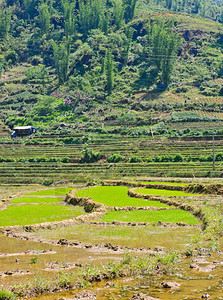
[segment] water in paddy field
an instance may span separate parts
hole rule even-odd
[[[177,271],[175,276],[156,275],[132,277],[96,284],[86,289],[95,294],[96,298],[95,299],[107,300],[114,299],[132,299],[133,296],[140,293],[154,297],[163,300],[180,300],[184,299],[191,300],[201,299],[206,295],[210,295],[210,298],[204,298],[202,299],[223,299],[223,266],[218,266],[212,271],[208,272],[196,270],[190,267],[193,262],[192,260],[199,261],[199,266],[202,268],[206,266],[214,265],[218,262],[223,261],[223,253],[219,252],[211,256],[195,257],[182,259],[184,260],[177,265]],[[62,298],[69,299],[73,299],[71,298],[82,290],[74,290],[69,292],[61,293],[53,295],[53,294],[31,298],[29,300],[58,300]],[[162,282],[175,282],[179,284],[179,288],[174,289],[162,287]]]
[[[135,294],[142,293],[164,300],[199,299],[206,293],[210,295],[212,299],[223,299],[223,253],[220,251],[212,255],[194,256],[184,259],[176,265],[177,270],[174,276],[168,276],[159,274],[155,274],[150,276],[139,276],[121,279],[107,282],[105,281],[87,288],[95,294],[97,299],[105,300],[114,299],[131,299]],[[39,278],[47,278],[50,276],[54,277],[59,271],[55,269],[50,271],[45,269],[50,262],[62,262],[79,263],[83,264],[90,263],[102,264],[112,259],[119,259],[121,254],[108,253],[102,252],[93,252],[87,249],[50,245],[31,241],[27,241],[6,237],[0,234],[0,286],[5,287],[16,284],[24,283]],[[81,290],[74,290],[57,294],[43,295],[33,298],[28,298],[31,300],[58,300],[63,297],[69,299]],[[160,285],[162,281],[167,282],[176,282],[180,284],[178,289],[164,288]],[[191,267],[191,265],[196,265],[200,267],[200,270]],[[36,264],[31,261],[36,257],[37,259]],[[8,271],[9,275],[3,275],[1,274]],[[24,274],[20,274],[16,271],[24,271]],[[223,245],[223,238],[221,241],[221,249]],[[76,266],[70,270],[75,271]],[[204,270],[207,266],[209,269]],[[14,275],[10,273],[15,272]]]
[[[21,240],[0,235],[0,286],[5,287],[9,285],[22,284],[28,281],[32,281],[36,278],[46,278],[53,277],[57,274],[59,269],[62,270],[64,265],[64,271],[70,269],[73,271],[81,265],[85,265],[88,263],[93,263],[97,264],[106,263],[108,260],[120,258],[121,254],[112,254],[101,251],[95,251],[93,252],[87,249],[68,247],[57,245],[51,245],[37,242]]]

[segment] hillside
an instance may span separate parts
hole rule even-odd
[[[179,13],[171,7],[167,8],[162,1],[157,4],[131,0],[117,0],[113,2],[96,0],[89,2],[58,2],[50,1],[44,2],[31,1],[7,1],[3,4],[0,18],[1,34],[1,48],[0,115],[3,124],[11,129],[16,125],[33,125],[37,127],[40,135],[77,135],[84,132],[93,132],[114,134],[118,132],[124,135],[165,135],[170,137],[211,135],[213,130],[222,136],[223,104],[223,25],[218,22],[221,18],[207,16],[203,18],[200,10],[187,14],[188,6],[178,8]],[[217,5],[221,10],[221,3]]]

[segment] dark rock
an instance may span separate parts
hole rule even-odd
[[[208,293],[204,293],[201,297],[203,299],[210,299],[210,295]]]
[[[132,300],[161,300],[158,298],[156,298],[146,295],[142,293],[137,293],[139,294],[133,295]]]
[[[68,245],[69,244],[67,240],[65,239],[61,239],[56,243],[59,245]]]

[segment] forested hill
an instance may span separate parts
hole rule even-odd
[[[186,1],[167,0],[163,1],[123,0],[104,1],[100,0],[71,1],[65,0],[58,1],[50,0],[7,0],[0,3],[0,117],[2,125],[12,129],[14,125],[35,125],[41,131],[45,131],[70,133],[84,127],[89,129],[93,123],[99,123],[98,127],[127,124],[137,126],[164,124],[181,119],[214,121],[222,119],[223,71],[223,1],[202,0]],[[184,115],[177,115],[176,111]]]

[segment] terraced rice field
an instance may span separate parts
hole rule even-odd
[[[170,197],[186,197],[197,196],[201,196],[201,194],[191,193],[187,193],[183,191],[176,191],[161,189],[138,189],[134,191],[138,192],[137,193],[149,195],[154,195]]]
[[[127,187],[115,186],[99,186],[96,187],[79,190],[74,194],[78,197],[88,197],[92,198],[95,202],[107,205],[108,206],[124,207],[128,206],[137,207],[149,207],[170,208],[172,207],[157,201],[144,200],[127,196],[128,189]],[[186,224],[191,225],[199,224],[198,220],[188,212],[174,208],[169,210],[155,211],[145,211],[141,210],[125,211],[110,211],[99,220],[105,222],[112,222],[116,221],[129,222],[142,222],[155,223],[160,221],[163,222],[178,223],[182,222]],[[196,195],[179,191],[162,190],[156,189],[142,189],[152,195],[158,195],[173,196],[178,197]],[[142,190],[140,189],[135,192]]]
[[[106,157],[115,153],[125,156],[125,161],[118,163],[108,163],[104,160],[91,164],[80,163],[79,160],[81,158],[83,147],[82,145],[51,146],[35,146],[10,144],[0,148],[0,157],[7,158],[20,158],[25,161],[19,162],[0,162],[0,183],[42,183],[46,179],[51,179],[55,181],[66,179],[72,182],[85,182],[92,177],[98,179],[107,179],[128,177],[130,178],[146,176],[161,177],[159,176],[176,177],[203,177],[210,176],[219,177],[222,171],[222,162],[216,162],[216,170],[213,172],[212,162],[168,162],[164,163],[154,162],[147,162],[147,158],[157,155],[173,155],[180,154],[186,159],[190,156],[194,158],[198,158],[202,155],[207,156],[212,154],[212,141],[168,141],[150,140],[143,138],[115,137],[104,136],[99,139],[93,138],[93,142],[88,146],[95,151],[99,151]],[[69,157],[69,163],[53,162],[30,162],[25,159],[40,157],[47,157],[58,158]],[[128,163],[128,159],[134,155],[142,159],[140,163]],[[215,153],[222,152],[222,144],[220,140],[215,142]]]
[[[182,223],[190,225],[195,225],[199,224],[199,221],[193,216],[188,212],[181,210],[165,210],[161,211],[129,211],[125,212],[117,211],[113,211],[109,212],[100,219],[101,221],[106,222],[112,222],[116,221],[127,222],[140,222],[155,223],[159,222],[174,223]]]
[[[10,201],[11,205],[7,206],[7,208],[3,210],[0,210],[0,226],[28,225],[39,223],[48,222],[58,221],[67,219],[71,219],[85,213],[81,207],[65,206],[63,200],[67,191],[68,191],[72,188],[64,188],[62,189],[54,189],[43,191],[27,193],[22,197],[16,198]]]
[[[100,187],[95,187],[87,189],[79,190],[76,192],[76,196],[79,197],[91,197],[95,202],[107,205],[108,206],[112,206],[123,207],[127,206],[140,207],[152,206],[157,207],[168,207],[168,206],[158,201],[149,201],[130,197],[127,195],[128,189],[127,187],[113,186],[98,186]]]

